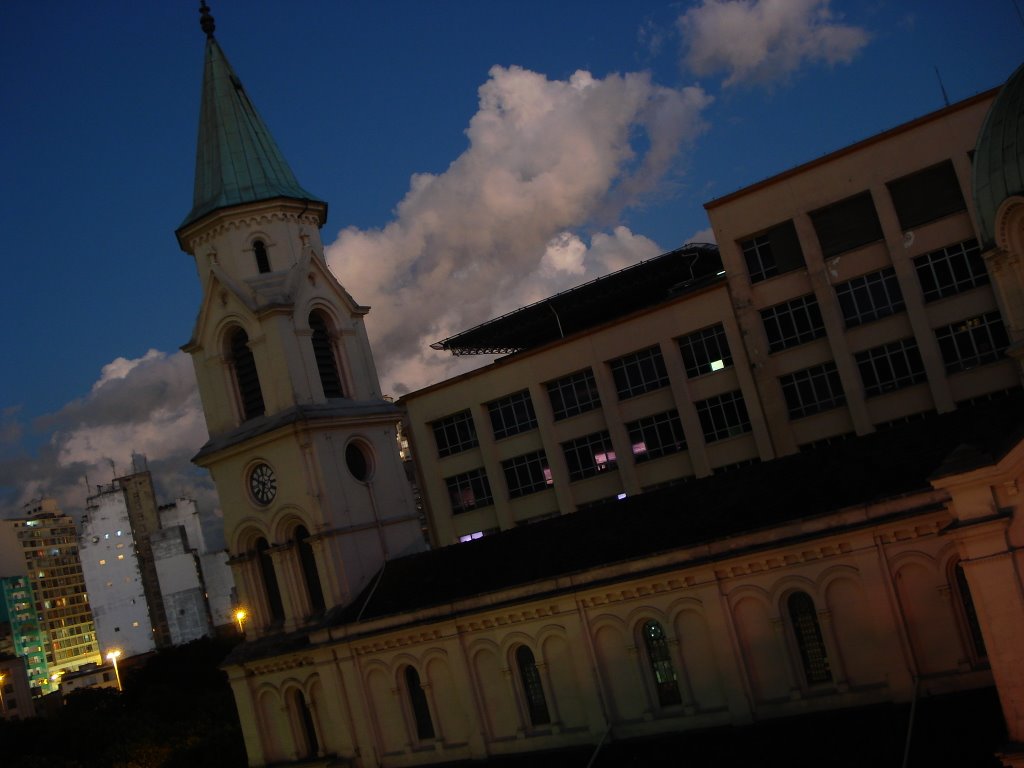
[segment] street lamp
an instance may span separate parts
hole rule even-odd
[[[0,672],[0,715],[6,716],[6,707],[3,696],[3,691],[4,681],[6,677],[5,673]]]
[[[122,651],[118,649],[115,649],[108,652],[106,656],[106,659],[112,662],[114,668],[118,691],[122,691],[122,687],[118,667],[118,659],[121,655]]]
[[[234,618],[237,622],[240,634],[244,635],[244,622],[248,616],[247,612],[242,608],[238,608],[234,614]]]

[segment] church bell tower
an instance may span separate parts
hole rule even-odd
[[[181,248],[194,257],[204,293],[191,339],[182,348],[192,356],[210,438],[192,460],[212,473],[223,512],[226,538],[238,592],[257,634],[294,630],[315,621],[335,606],[345,605],[364,588],[386,560],[426,548],[415,507],[396,443],[397,407],[383,399],[364,325],[368,308],[357,303],[327,268],[320,236],[328,206],[301,187],[214,37],[214,21],[203,1],[201,23],[206,39],[193,206],[176,233]]]

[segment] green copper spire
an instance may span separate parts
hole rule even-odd
[[[320,201],[300,186],[296,178],[248,96],[213,35],[214,23],[204,0],[201,6],[201,27],[207,36],[197,149],[193,207],[180,226],[185,226],[218,209],[253,202],[281,197]]]

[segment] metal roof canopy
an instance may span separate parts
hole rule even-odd
[[[671,299],[724,278],[717,245],[692,243],[675,250],[614,272],[491,320],[431,345],[434,350],[449,350],[453,355],[508,354],[534,348]]]

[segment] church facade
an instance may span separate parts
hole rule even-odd
[[[226,661],[251,765],[412,766],[572,748],[599,750],[604,743],[995,686],[1012,743],[1024,741],[1024,585],[1021,581],[1024,516],[1019,488],[1024,480],[1024,403],[1017,393],[799,453],[506,531],[470,544],[427,550],[395,439],[400,410],[382,398],[363,322],[366,312],[327,269],[319,235],[328,207],[300,186],[220,49],[204,2],[202,23],[207,39],[193,208],[177,231],[180,247],[195,258],[204,293],[193,336],[184,347],[193,357],[211,439],[194,459],[214,477],[224,514],[225,534],[240,597],[251,614],[245,640]],[[1024,755],[1010,744],[1003,758],[1007,765],[1024,765]]]

